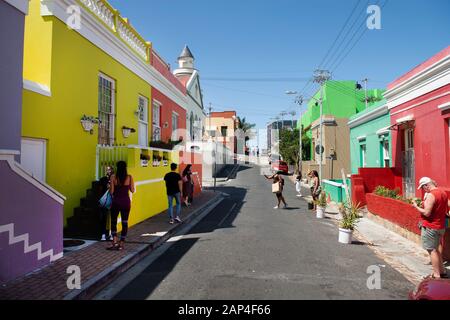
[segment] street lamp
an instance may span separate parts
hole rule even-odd
[[[301,172],[302,168],[302,127],[301,120],[302,116],[301,107],[303,103],[303,96],[299,95],[295,97],[295,103],[297,103],[298,104],[300,109],[299,111],[300,117],[299,122],[300,120],[299,131],[299,165],[298,163],[299,168],[299,172]],[[299,93],[296,91],[286,91],[286,94],[291,95],[296,95]],[[295,116],[295,112],[290,113],[294,116]]]
[[[331,78],[331,74],[329,71],[325,70],[318,70],[320,69],[314,71],[314,82],[319,83],[321,87],[320,104],[320,145],[319,149],[320,153],[319,174],[319,179],[322,180],[322,173],[323,149],[323,84]]]

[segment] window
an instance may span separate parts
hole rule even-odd
[[[360,167],[364,167],[363,168],[367,166],[366,157],[366,146],[365,144],[361,144],[360,147]]]
[[[115,113],[115,82],[110,78],[100,73],[98,84],[98,117],[100,121],[99,125],[98,136],[98,144],[112,145],[114,142],[114,135]]]
[[[178,123],[179,115],[177,113],[173,112],[172,115],[172,138],[170,138],[174,141],[179,139],[178,135],[177,137]]]
[[[148,146],[148,99],[142,96],[139,96],[138,107],[139,111],[138,128],[138,144],[141,146]]]
[[[390,163],[389,148],[389,140],[384,140],[381,142],[382,146],[382,161],[383,167],[387,168],[390,167]]]
[[[227,135],[227,126],[222,126],[221,129],[221,133],[222,137],[226,137]]]
[[[152,126],[153,131],[152,140],[155,141],[160,141],[161,139],[161,134],[160,115],[160,111],[161,105],[158,101],[153,101]]]
[[[414,148],[414,130],[412,129],[406,129],[405,132],[405,150],[415,149]]]

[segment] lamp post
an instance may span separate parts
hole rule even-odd
[[[324,149],[323,148],[323,84],[328,80],[331,78],[331,74],[329,71],[325,70],[318,70],[320,69],[314,71],[314,82],[319,83],[321,87],[321,91],[320,98],[320,139],[319,151],[320,153],[319,174],[319,179],[322,180],[322,171],[323,153]]]
[[[302,164],[302,120],[301,122],[302,116],[301,107],[303,103],[303,97],[302,95],[298,95],[295,99],[295,103],[299,105],[300,110],[299,111],[300,118],[299,121],[300,121],[299,128],[299,165],[298,163],[299,172],[301,172]],[[286,94],[291,95],[296,95],[299,93],[296,91],[286,91]],[[294,110],[291,114],[293,113],[293,116],[295,116]]]

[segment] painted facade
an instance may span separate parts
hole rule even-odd
[[[364,168],[368,167],[377,168],[388,168],[392,166],[391,137],[391,133],[389,129],[390,123],[390,118],[386,100],[382,100],[363,111],[349,118],[348,126],[350,127],[350,144],[351,166],[351,174],[358,174],[358,168]]]
[[[133,225],[166,209],[165,187],[162,178],[169,169],[170,161],[178,161],[178,152],[148,148],[148,141],[152,141],[152,113],[153,89],[171,100],[173,109],[187,105],[187,98],[181,85],[164,75],[152,65],[152,48],[123,17],[104,0],[89,1],[81,0],[45,1],[33,0],[30,4],[30,14],[26,21],[25,38],[24,77],[26,82],[32,84],[23,91],[23,118],[22,141],[33,140],[41,141],[43,145],[44,170],[43,179],[57,190],[67,196],[64,212],[64,226],[74,214],[74,209],[80,206],[80,199],[84,198],[92,183],[102,173],[105,155],[110,154],[113,160],[126,160],[137,186],[137,192],[133,195],[132,210],[128,224]],[[81,6],[81,28],[72,30],[67,27],[68,16],[67,8],[73,4]],[[98,117],[102,122],[86,132],[80,122],[83,115]],[[135,133],[125,133],[124,127],[134,129]],[[32,154],[36,159],[41,156]]]
[[[22,95],[23,79],[22,81],[23,65],[24,30],[25,17],[28,12],[28,0],[8,0],[0,2],[0,24],[2,48],[0,52],[1,69],[0,74],[0,176],[2,181],[0,188],[0,285],[42,267],[62,257],[63,253],[62,229],[64,197],[47,185],[34,178],[26,171],[20,165],[17,161],[21,158]]]
[[[323,147],[322,164],[322,175],[321,179],[334,180],[342,179],[341,168],[347,175],[350,171],[351,164],[350,157],[350,147],[349,142],[350,132],[347,124],[350,117],[362,111],[366,108],[365,97],[365,92],[358,89],[356,81],[327,81],[323,84],[323,88],[318,90],[308,102],[306,111],[302,114],[298,126],[302,128],[310,139],[310,158],[302,160],[302,172],[308,172],[315,169],[319,172],[321,155],[317,152],[316,147],[320,145],[320,100],[322,100],[323,126],[323,136],[322,143]],[[374,99],[381,99],[382,90],[377,89],[367,90],[367,97]],[[366,103],[369,106],[373,103]]]
[[[402,188],[405,196],[422,196],[421,191],[417,190],[418,180],[425,175],[435,180],[439,186],[450,192],[450,47],[448,47],[388,85],[388,89],[385,94],[390,113],[392,141],[392,156],[393,166],[402,172]]]
[[[203,140],[205,132],[205,123],[206,115],[203,103],[203,95],[200,82],[200,76],[199,71],[195,69],[195,59],[187,44],[178,58],[178,69],[174,70],[175,77],[183,84],[186,89],[187,96],[186,119],[186,127],[188,134],[189,141],[195,141],[200,142]]]

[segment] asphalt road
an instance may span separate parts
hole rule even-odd
[[[114,299],[247,299],[406,299],[408,291],[413,289],[413,285],[400,274],[375,255],[365,244],[356,242],[351,245],[338,244],[338,228],[335,222],[329,219],[318,220],[312,212],[307,210],[306,202],[296,197],[293,185],[286,179],[285,197],[290,208],[274,210],[275,197],[271,192],[270,182],[262,176],[260,166],[241,166],[236,178],[218,189],[230,195],[218,207],[195,226],[185,235],[176,239],[174,244],[119,292]],[[381,289],[368,289],[367,282],[369,277],[368,266],[379,266],[381,283]]]

